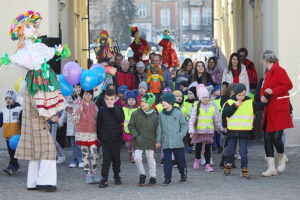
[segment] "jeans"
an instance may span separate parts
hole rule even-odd
[[[220,141],[221,143],[221,134],[220,134],[215,131],[214,134],[213,138],[213,142],[212,146],[215,147],[220,147],[221,146]]]
[[[83,162],[82,157],[82,153],[80,148],[77,144],[76,146],[75,140],[75,136],[68,136],[70,140],[72,151],[72,163],[77,164],[81,163]]]
[[[283,130],[279,130],[281,131],[271,132],[265,132],[264,135],[264,143],[265,153],[267,157],[274,157],[274,145],[278,153],[284,153],[284,145],[282,140]]]
[[[165,178],[167,179],[171,179],[172,177],[172,167],[173,169],[172,160],[172,152],[174,155],[176,164],[177,164],[179,172],[181,175],[186,177],[187,175],[187,170],[185,157],[184,148],[176,148],[172,149],[163,149],[164,157],[164,170]]]
[[[241,168],[247,168],[248,163],[248,159],[247,154],[248,152],[247,148],[248,142],[248,138],[238,137],[227,137],[228,146],[227,147],[227,163],[229,164],[233,164],[234,160],[234,155],[236,148],[238,140],[239,142],[239,153],[241,157]]]

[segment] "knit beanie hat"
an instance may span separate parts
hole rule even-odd
[[[132,90],[127,90],[125,93],[125,98],[126,102],[129,98],[132,98],[136,100],[137,100],[138,92],[139,91],[135,90],[130,91]]]
[[[216,86],[211,90],[211,94],[212,94],[216,91],[222,88],[218,85]]]
[[[209,93],[207,89],[204,84],[199,84],[196,88],[198,99],[200,100],[205,97],[209,97]]]
[[[15,100],[16,102],[16,92],[15,92],[12,90],[8,90],[5,95],[5,98],[8,97],[12,98],[14,102]]]
[[[148,90],[148,86],[146,82],[145,81],[141,81],[138,88],[140,88],[141,87],[146,89],[147,90]]]
[[[165,93],[172,93],[172,91],[168,86],[166,89],[165,87],[162,91],[163,95]]]
[[[145,102],[150,106],[148,107],[152,107],[155,102],[156,98],[154,94],[152,93],[146,93],[146,95],[145,93],[141,99],[141,102]]]
[[[145,64],[141,61],[140,61],[136,63],[136,68],[145,68]]]
[[[120,86],[117,90],[118,93],[125,94],[125,93],[128,89],[129,88],[125,85],[121,85],[123,86]]]
[[[162,98],[162,101],[164,101],[171,105],[173,105],[176,101],[175,95],[172,93],[165,93]]]
[[[180,95],[182,96],[182,92],[179,90],[175,90],[173,93],[175,96],[176,97]]]
[[[234,93],[234,95],[236,95],[244,91],[246,91],[246,86],[244,84],[240,83],[236,84],[234,84],[234,89],[233,87]]]

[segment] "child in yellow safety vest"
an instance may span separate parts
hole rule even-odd
[[[225,103],[222,114],[223,122],[223,126],[227,128],[227,141],[228,145],[227,150],[227,163],[225,164],[224,173],[227,176],[231,174],[232,165],[234,160],[234,154],[236,147],[238,140],[239,142],[239,151],[241,158],[241,176],[245,179],[250,179],[248,168],[248,160],[247,155],[248,149],[247,151],[248,140],[251,136],[251,132],[253,128],[254,115],[253,104],[253,100],[246,96],[246,86],[243,84],[235,84],[233,89],[234,91],[234,96]]]
[[[205,171],[210,172],[214,171],[210,163],[211,157],[211,146],[213,142],[213,137],[215,128],[222,132],[223,130],[220,113],[218,109],[214,104],[209,101],[209,93],[204,84],[200,84],[196,87],[197,91],[197,95],[199,100],[199,102],[196,107],[193,108],[191,114],[189,122],[189,132],[192,139],[191,143],[196,145],[195,152],[195,159],[193,167],[195,169],[199,168],[201,156],[202,145],[205,145],[205,151],[204,155],[205,159]]]
[[[125,118],[123,126],[124,126],[123,139],[124,142],[129,154],[129,161],[133,163],[134,163],[133,150],[132,140],[133,140],[132,136],[128,128],[128,125],[132,114],[136,109],[137,111],[137,100],[138,92],[137,90],[136,90],[131,91],[129,90],[125,92],[125,97],[126,105],[127,106],[123,107],[123,110]]]
[[[221,87],[218,85],[211,90],[211,100],[216,106],[219,110],[220,112],[221,108]],[[215,131],[214,136],[214,141],[212,145],[212,150],[215,151],[218,147],[218,153],[221,153],[222,151],[222,147],[220,141],[221,143],[221,134],[219,132]]]
[[[178,107],[182,112],[186,120],[188,120],[190,115],[190,111],[192,104],[189,103],[184,101],[184,97],[182,92],[179,90],[175,90],[173,93],[175,97],[176,100],[176,104],[175,102],[174,107]]]

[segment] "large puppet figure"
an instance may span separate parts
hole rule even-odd
[[[103,62],[110,62],[111,60],[111,58],[113,58],[115,54],[113,50],[112,41],[110,37],[109,36],[108,32],[106,30],[102,30],[100,34],[100,36],[97,41],[97,43],[100,45],[95,50],[97,61],[98,59],[98,63]]]
[[[157,95],[159,95],[163,86],[163,79],[164,81],[162,74],[163,74],[162,70],[159,65],[151,65],[149,69],[147,71],[147,77],[146,82],[150,85],[149,90],[149,92],[153,93]]]
[[[147,55],[150,53],[151,49],[151,47],[146,40],[140,38],[140,34],[138,28],[139,27],[131,27],[130,32],[132,37],[134,37],[134,39],[132,43],[130,45],[131,48],[134,53],[133,58],[134,59],[136,63],[140,61],[143,61],[145,64],[149,62],[148,60],[143,60],[143,56]]]
[[[180,65],[176,52],[173,48],[174,40],[170,37],[169,30],[165,30],[163,33],[162,39],[159,43],[159,45],[163,47],[162,54],[162,64],[164,64],[168,69],[173,68],[175,68]]]
[[[17,52],[9,57],[6,53],[0,60],[0,65],[11,63],[28,70],[26,77],[26,86],[23,87],[24,98],[22,119],[21,136],[15,155],[17,159],[29,160],[28,169],[27,186],[27,190],[56,191],[57,178],[56,163],[56,151],[55,144],[49,130],[48,120],[57,121],[56,113],[64,109],[64,99],[60,91],[56,75],[47,62],[54,57],[55,54],[61,57],[70,57],[70,51],[68,46],[51,48],[42,43],[38,38],[38,34],[37,30],[42,19],[41,15],[37,12],[32,11],[29,11],[16,17],[11,25],[10,34],[12,40],[18,40]]]

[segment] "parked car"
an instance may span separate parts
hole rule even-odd
[[[187,42],[183,44],[183,46],[186,51],[197,51],[201,49],[202,48],[207,47],[211,47],[212,45],[212,41],[210,40],[191,40]]]

